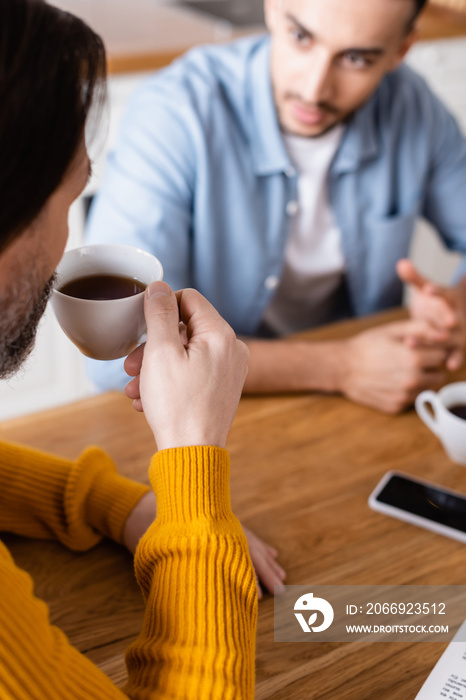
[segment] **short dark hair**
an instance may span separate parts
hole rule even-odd
[[[82,141],[91,107],[96,103],[104,104],[105,96],[106,63],[103,42],[83,21],[40,0],[0,0],[0,251],[25,230],[37,217],[47,201],[66,175]]]

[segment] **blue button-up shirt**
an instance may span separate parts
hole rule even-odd
[[[293,201],[297,200],[297,176],[284,145],[273,100],[269,68],[270,46],[268,37],[246,38],[228,45],[196,48],[165,69],[147,79],[132,98],[89,221],[88,243],[117,242],[138,246],[154,253],[163,263],[165,280],[175,289],[190,286],[202,291],[239,334],[255,335],[281,273]],[[395,270],[396,261],[408,254],[416,219],[422,215],[433,223],[448,248],[466,253],[466,144],[454,119],[421,78],[405,65],[386,76],[372,97],[347,122],[343,139],[328,174],[330,201],[341,235],[346,267],[344,290],[333,318],[346,314],[363,315],[401,303],[402,287]],[[124,384],[121,363],[100,365],[93,375],[102,388]],[[465,261],[457,275],[466,271]]]

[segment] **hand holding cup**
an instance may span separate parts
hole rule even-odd
[[[238,404],[246,376],[249,353],[245,344],[237,339],[235,333],[206,299],[195,290],[187,289],[175,293],[163,281],[149,285],[145,295],[145,312],[147,327],[147,343],[135,350],[125,361],[125,370],[133,379],[126,388],[127,395],[134,400],[135,408],[143,410],[155,437],[159,449],[197,445],[210,445],[224,447]]]

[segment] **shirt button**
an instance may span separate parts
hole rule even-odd
[[[286,208],[286,213],[290,216],[294,216],[298,213],[299,206],[297,201],[292,200],[287,203]]]
[[[265,279],[264,284],[264,285],[268,290],[272,290],[276,289],[279,284],[279,280],[280,281],[278,277],[274,275],[270,275]]]
[[[290,166],[285,169],[285,175],[289,178],[294,177],[296,173],[296,169]]]

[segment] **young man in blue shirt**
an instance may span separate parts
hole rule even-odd
[[[146,248],[162,259],[166,280],[175,288],[191,285],[203,292],[240,335],[249,337],[250,365],[245,391],[337,391],[358,402],[393,414],[409,405],[419,391],[442,384],[446,371],[462,364],[466,325],[461,292],[464,262],[458,270],[456,289],[441,289],[424,280],[406,259],[417,217],[424,216],[432,222],[448,247],[466,253],[466,144],[455,121],[418,75],[400,63],[416,37],[415,20],[425,0],[264,0],[269,36],[248,38],[225,46],[199,47],[146,81],[132,99],[89,222],[90,242],[118,241]],[[347,316],[362,315],[401,304],[402,280],[415,287],[411,320],[382,326],[339,342],[283,342],[280,336]],[[94,373],[102,387],[124,385],[122,366],[109,364]]]

